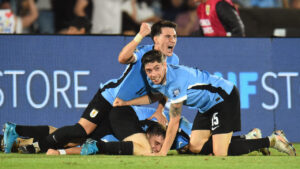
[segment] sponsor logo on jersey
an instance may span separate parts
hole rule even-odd
[[[98,110],[94,109],[90,112],[90,117],[93,118],[97,116],[98,112]]]
[[[173,92],[173,97],[177,97],[180,93],[180,89],[178,88],[176,89],[174,89]]]

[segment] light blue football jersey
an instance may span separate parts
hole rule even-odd
[[[154,91],[159,92],[168,97],[171,103],[176,103],[183,102],[184,105],[194,108],[198,108],[199,112],[204,113],[215,105],[223,101],[225,96],[230,94],[234,86],[234,84],[229,81],[217,76],[211,74],[206,71],[201,71],[197,69],[184,66],[180,65],[175,65],[167,64],[166,83],[161,85],[156,85],[147,77],[148,82],[150,86]]]
[[[124,100],[131,100],[135,98],[140,97],[146,94],[149,92],[149,88],[147,88],[147,84],[146,75],[142,69],[142,65],[141,60],[144,54],[154,48],[154,45],[147,45],[143,46],[139,46],[134,53],[136,59],[135,63],[129,64],[126,69],[122,75],[119,79],[114,79],[109,81],[101,87],[103,90],[102,94],[105,99],[112,104],[116,97],[118,97]],[[179,63],[179,59],[177,55],[173,53],[173,55],[169,57],[167,57],[167,63],[178,65]]]

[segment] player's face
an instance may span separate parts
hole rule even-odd
[[[145,71],[147,75],[154,84],[160,84],[164,83],[166,79],[165,80],[166,70],[166,62],[160,63],[159,63],[155,61],[156,62],[151,63],[147,63],[145,66]]]
[[[152,152],[157,153],[160,151],[164,142],[164,140],[163,136],[159,135],[151,135],[149,138],[149,142],[152,149]]]
[[[174,28],[164,27],[162,28],[161,29],[161,34],[154,37],[155,49],[160,51],[161,52],[166,56],[172,56],[173,54],[174,49],[177,41],[177,37],[176,32]]]

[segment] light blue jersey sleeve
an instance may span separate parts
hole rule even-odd
[[[180,72],[180,71],[177,67],[173,65],[169,65],[168,69],[167,78],[167,84],[169,80],[171,83],[167,85],[166,90],[167,88],[167,92],[166,94],[172,104],[175,103],[179,103],[185,101],[187,98],[187,91],[189,83],[190,78],[189,74],[187,74],[184,72]],[[177,71],[177,75],[173,72],[171,71]],[[179,77],[181,78],[177,78],[177,76]]]
[[[152,50],[154,45],[141,45],[143,46],[138,46],[134,52],[134,54],[136,58],[136,62],[142,61],[141,60],[144,54],[151,50]]]

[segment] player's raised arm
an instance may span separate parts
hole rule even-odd
[[[178,132],[179,124],[181,116],[183,102],[179,102],[181,103],[172,103],[170,107],[169,116],[170,114],[170,121],[167,130],[165,140],[162,147],[161,151],[157,154],[161,156],[166,156],[172,145],[176,136],[177,130]]]
[[[151,32],[151,28],[149,24],[147,23],[142,23],[140,27],[140,31],[139,32],[132,41],[125,46],[121,51],[118,58],[118,61],[123,64],[127,64],[135,62],[136,60],[135,56],[133,54],[136,48],[144,37],[146,37]]]

